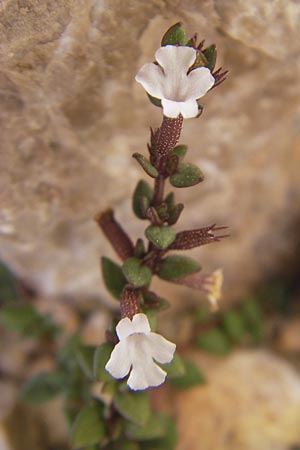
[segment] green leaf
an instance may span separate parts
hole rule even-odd
[[[151,270],[146,266],[141,264],[140,260],[134,257],[131,257],[126,260],[123,265],[122,269],[125,276],[129,282],[136,287],[140,287],[145,286],[149,284],[151,280],[152,274]]]
[[[151,331],[154,332],[156,331],[158,323],[157,315],[157,311],[152,309],[144,309],[143,307],[143,311],[147,316],[150,326]]]
[[[204,376],[193,362],[189,360],[185,360],[184,362],[185,372],[182,376],[174,379],[169,380],[173,386],[179,389],[186,389],[205,382],[206,381]]]
[[[193,317],[195,321],[204,322],[205,322],[211,317],[212,313],[210,307],[206,306],[208,305],[204,305],[200,307],[194,312]]]
[[[148,292],[143,293],[143,297],[144,303],[143,308],[146,310],[162,311],[170,307],[170,303],[165,299],[150,291],[146,291]]]
[[[186,37],[185,32],[183,25],[179,22],[169,28],[163,37],[161,42],[161,46],[170,45],[179,45],[177,44],[185,45],[186,41]]]
[[[85,447],[94,445],[98,443],[103,439],[106,433],[104,424],[103,415],[103,405],[97,401],[93,401],[92,403],[82,409],[79,413],[74,423],[71,431],[71,435],[72,449],[80,449]]]
[[[197,337],[197,342],[198,346],[210,353],[221,355],[225,355],[229,353],[231,349],[230,343],[226,335],[220,329],[214,328],[203,333]]]
[[[201,265],[196,261],[188,257],[180,255],[170,255],[164,259],[159,269],[158,274],[159,277],[168,280],[170,280],[183,277],[192,273],[197,272],[201,270]]]
[[[0,302],[4,304],[10,303],[13,302],[18,301],[20,296],[17,287],[17,283],[12,273],[8,270],[4,264],[0,263]]]
[[[196,59],[192,67],[193,69],[196,68],[207,66],[208,63],[206,58],[204,54],[200,51],[198,51],[196,57]]]
[[[216,47],[214,44],[210,46],[203,50],[203,53],[206,58],[208,63],[207,66],[211,71],[214,69],[216,63],[216,59],[217,55]]]
[[[135,257],[140,258],[141,258],[145,255],[146,251],[145,246],[143,240],[139,238],[136,243],[135,250]]]
[[[223,327],[227,335],[230,339],[232,341],[236,343],[239,343],[245,334],[246,330],[245,322],[244,322],[242,314],[240,314],[233,310],[232,310],[225,312],[223,315],[222,321]]]
[[[177,170],[177,172],[170,177],[170,183],[175,187],[179,188],[193,186],[203,181],[204,177],[201,171],[196,165],[188,163],[187,164],[179,163]]]
[[[140,426],[129,421],[125,426],[125,433],[128,438],[137,441],[145,441],[159,438],[163,437],[165,432],[164,425],[161,419],[161,416],[152,414],[147,421],[145,425]]]
[[[181,160],[183,159],[187,151],[187,146],[185,145],[178,145],[170,152],[169,156],[174,155],[175,155]]]
[[[168,224],[171,225],[175,224],[178,220],[184,208],[184,206],[182,203],[178,203],[180,204],[177,204],[172,208],[169,210]]]
[[[157,107],[161,107],[161,99],[156,98],[147,93],[147,95],[150,101],[153,105]]]
[[[94,379],[93,378],[93,364],[94,356],[96,348],[93,346],[80,345],[77,349],[76,354],[76,358],[81,369],[90,380]]]
[[[161,438],[149,441],[143,442],[142,450],[174,450],[176,445],[177,438],[176,427],[174,420],[170,417],[164,415],[160,415],[160,419],[165,429],[164,436]]]
[[[158,176],[158,172],[154,166],[150,163],[150,161],[141,154],[139,153],[134,153],[132,156],[136,159],[144,170],[150,177],[155,178]]]
[[[57,356],[57,360],[59,367],[63,370],[72,370],[76,367],[78,366],[76,358],[76,354],[78,346],[81,345],[80,340],[80,336],[77,334],[73,334],[73,335],[67,338],[64,344],[60,349],[58,352]]]
[[[146,424],[149,418],[151,413],[148,393],[144,391],[140,392],[124,391],[126,392],[118,392],[114,395],[113,399],[113,403],[118,412],[126,419],[138,425],[142,426]]]
[[[173,192],[171,192],[165,197],[164,201],[167,205],[169,210],[174,207],[175,198],[173,197],[175,197]]]
[[[153,196],[153,191],[152,189],[146,181],[142,180],[137,184],[137,185],[135,190],[133,194],[133,210],[137,217],[141,219],[146,219],[145,211],[150,204],[152,200]]]
[[[145,233],[146,237],[158,248],[163,249],[167,248],[175,239],[176,237],[176,231],[172,228],[168,226],[161,226],[151,225],[146,228]]]
[[[185,366],[182,360],[176,351],[171,362],[167,364],[160,364],[163,370],[167,371],[168,378],[174,378],[181,377],[184,375],[185,371]]]
[[[262,313],[258,303],[254,299],[250,298],[245,300],[241,305],[241,313],[244,319],[246,327],[252,337],[255,344],[259,344],[262,340],[263,336],[262,325]]]
[[[57,372],[42,372],[37,374],[32,377],[22,386],[21,391],[21,399],[28,403],[35,404],[40,404],[45,402],[53,398],[62,392],[64,386],[65,378],[63,373]]]
[[[113,344],[109,343],[104,343],[100,345],[99,345],[96,350],[94,356],[93,370],[94,378],[98,381],[104,381],[102,382],[110,381],[113,379],[105,369],[105,366],[109,359],[112,351],[114,347]]]
[[[0,312],[0,322],[5,326],[11,329],[22,333],[27,336],[40,337],[54,337],[60,330],[52,321],[49,317],[40,314],[30,305],[15,305],[13,306],[5,306]]]
[[[122,291],[126,283],[126,279],[123,274],[122,269],[119,265],[115,263],[108,258],[102,257],[101,259],[102,275],[105,285],[107,289],[113,296],[115,298],[119,300]]]

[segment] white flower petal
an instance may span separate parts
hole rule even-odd
[[[176,347],[175,344],[169,341],[162,336],[156,333],[150,333],[148,337],[149,352],[156,361],[163,364],[165,363],[169,363],[172,361]]]
[[[133,328],[131,320],[127,317],[120,320],[116,327],[116,332],[119,338],[119,340],[123,340],[124,339],[128,336],[133,333]]]
[[[147,334],[151,332],[149,321],[146,314],[140,313],[133,315],[132,324],[133,332],[136,333],[140,333]]]
[[[208,91],[214,84],[215,80],[209,69],[204,67],[200,67],[193,70],[189,73],[188,77],[188,88],[186,92],[186,99],[198,99],[204,96]]]
[[[141,362],[133,364],[132,370],[128,379],[127,383],[130,388],[134,390],[142,390],[146,389],[150,387],[158,386],[164,382],[166,377],[166,372],[156,365],[151,358],[147,358]]]
[[[161,102],[162,104],[164,116],[172,118],[176,118],[180,113],[181,112],[180,103],[175,101],[164,99],[163,98]]]
[[[189,100],[185,101],[187,102],[181,102],[179,103],[180,107],[180,111],[183,117],[186,118],[192,118],[197,116],[199,112],[197,101],[193,99]]]
[[[182,73],[187,74],[188,70],[193,64],[196,58],[196,50],[191,47],[181,46],[168,45],[159,48],[155,53],[155,57],[157,61],[164,70],[165,74],[168,75],[176,73],[177,74]]]
[[[105,368],[114,378],[118,379],[123,378],[129,373],[131,366],[131,362],[128,356],[127,345],[126,339],[125,341],[120,342],[116,345],[111,354],[110,358],[105,367]]]
[[[157,65],[153,63],[145,63],[141,68],[137,74],[135,80],[140,83],[147,92],[152,96],[161,99],[163,96],[163,91],[162,87],[164,82],[164,75],[161,68]]]

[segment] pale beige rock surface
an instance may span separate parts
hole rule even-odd
[[[176,408],[179,440],[177,450],[289,450],[300,444],[300,375],[285,361],[266,351],[240,351],[216,365],[211,364],[207,367],[199,354],[194,354],[195,360],[201,364],[202,370],[206,368],[208,382],[206,386],[195,387],[176,396]]]
[[[224,265],[228,298],[237,297],[293,259],[299,212],[297,207],[300,197],[299,175],[300,151],[299,22],[300,4],[292,0],[250,1],[235,0],[139,1],[86,0],[30,1],[4,0],[0,6],[0,115],[1,119],[0,220],[0,257],[20,276],[47,295],[63,294],[105,296],[99,276],[98,262],[100,253],[112,254],[92,220],[97,211],[110,205],[116,209],[118,217],[135,238],[142,233],[144,224],[135,221],[131,212],[129,196],[142,173],[130,156],[133,151],[145,151],[149,125],[159,126],[161,112],[149,104],[141,87],[134,82],[134,76],[141,64],[152,59],[163,32],[177,20],[183,20],[190,34],[197,30],[200,36],[218,45],[221,64],[230,70],[229,80],[204,98],[205,111],[202,118],[185,122],[182,141],[190,146],[189,160],[199,164],[207,176],[204,184],[178,193],[178,199],[187,201],[181,227],[195,227],[214,223],[231,225],[231,240],[194,252],[209,270]],[[187,292],[176,288],[169,293],[177,298]]]

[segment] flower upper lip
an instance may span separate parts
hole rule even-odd
[[[198,113],[198,105],[196,100],[204,96],[207,92],[214,84],[215,80],[209,69],[205,67],[200,67],[190,70],[196,60],[197,52],[194,48],[185,46],[179,46],[167,45],[159,48],[156,52],[155,56],[157,63],[148,63],[144,64],[137,74],[135,78],[144,88],[150,95],[161,100],[164,114],[169,117],[176,117],[181,113],[185,118],[196,117]]]

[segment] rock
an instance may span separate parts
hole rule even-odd
[[[266,351],[244,351],[240,350],[217,364],[205,366],[199,353],[194,354],[194,360],[201,364],[201,370],[206,369],[208,384],[183,391],[176,396],[176,409],[179,440],[177,448],[183,450],[289,450],[296,444],[300,444],[300,376],[288,363]]]
[[[288,270],[296,252],[295,241],[298,233],[300,188],[298,168],[300,160],[299,143],[300,88],[298,82],[300,69],[298,29],[300,5],[292,0],[251,1],[231,0],[184,1],[175,4],[161,0],[123,2],[85,0],[59,0],[55,2],[5,0],[1,3],[0,46],[0,102],[2,151],[0,174],[0,257],[18,275],[45,295],[88,296],[109,300],[99,276],[99,254],[113,255],[92,219],[95,213],[109,206],[115,208],[117,217],[135,238],[143,233],[145,224],[134,219],[130,206],[130,196],[137,182],[143,175],[130,154],[135,151],[145,152],[151,126],[160,125],[161,112],[149,103],[141,87],[134,82],[134,75],[144,62],[153,60],[154,51],[160,44],[160,37],[170,25],[182,18],[190,34],[197,30],[200,37],[217,44],[220,64],[230,70],[228,81],[202,99],[206,110],[200,119],[185,122],[181,142],[190,145],[188,159],[200,165],[207,177],[204,184],[178,193],[178,199],[186,204],[180,229],[209,225],[215,222],[231,226],[231,239],[193,252],[208,270],[223,266],[226,280],[225,298],[232,300],[241,296],[267,277],[282,269]],[[188,290],[175,287],[168,288],[174,300],[186,297]]]

